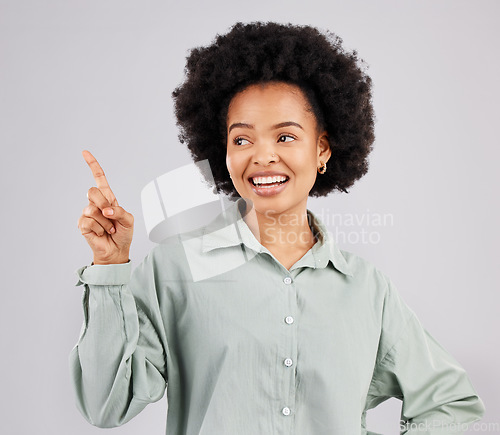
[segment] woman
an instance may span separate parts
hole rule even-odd
[[[79,228],[94,252],[94,264],[78,269],[79,285],[84,285],[84,327],[70,358],[78,408],[89,422],[100,427],[119,426],[134,417],[149,403],[160,400],[168,383],[167,434],[366,434],[365,412],[391,396],[403,400],[401,426],[405,434],[432,429],[434,433],[453,433],[481,417],[485,410],[462,367],[425,331],[414,314],[401,300],[391,280],[373,265],[351,253],[339,250],[324,226],[307,207],[308,196],[323,196],[334,190],[345,191],[367,171],[367,158],[374,139],[370,79],[361,70],[355,53],[345,53],[338,38],[307,26],[253,23],[249,25],[237,24],[226,35],[218,36],[211,46],[193,50],[188,58],[186,81],[174,91],[178,122],[194,160],[208,159],[217,190],[237,199],[226,212],[201,229],[172,238],[153,249],[130,277],[129,251],[133,229],[133,216],[119,206],[99,165],[90,153],[83,152],[98,185],[88,191],[89,203],[79,220]]]

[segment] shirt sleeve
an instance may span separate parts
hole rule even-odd
[[[390,398],[394,397],[403,400],[400,425],[401,434],[426,434],[430,435],[459,434],[463,433],[469,423],[479,420],[484,414],[484,405],[476,393],[464,369],[423,327],[414,313],[403,302],[390,279],[386,278],[387,284],[383,313],[382,328],[376,365],[368,394],[367,410]]]
[[[77,270],[78,279],[77,286],[84,285],[83,302],[84,320],[79,339],[70,354],[70,365],[71,377],[76,397],[77,407],[87,421],[96,426],[104,428],[120,426],[141,412],[147,405],[160,399],[165,391],[167,380],[166,355],[166,339],[156,291],[157,286],[151,253],[134,271],[131,277],[131,263],[112,265],[95,265],[83,267]]]

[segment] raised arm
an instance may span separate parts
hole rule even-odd
[[[77,407],[85,418],[92,424],[99,427],[114,427],[124,424],[140,412],[147,404],[158,400],[163,396],[167,381],[166,358],[166,339],[156,293],[157,287],[154,258],[151,253],[132,273],[128,254],[133,230],[133,217],[119,206],[100,166],[90,153],[84,151],[84,156],[92,171],[98,188],[91,188],[88,193],[89,203],[79,221],[79,228],[94,252],[94,264],[77,269],[78,285],[84,286],[82,302],[83,306],[84,320],[79,339],[70,355],[70,368]],[[110,218],[105,212],[111,208],[114,213]]]

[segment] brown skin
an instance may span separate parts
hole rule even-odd
[[[308,108],[308,101],[298,86],[277,82],[271,82],[263,85],[252,85],[239,93],[233,98],[230,104],[227,117],[227,145],[226,164],[235,188],[241,197],[250,199],[253,206],[251,210],[247,210],[245,221],[258,240],[288,269],[314,245],[315,240],[307,221],[307,203],[308,197],[318,175],[317,169],[331,157],[327,132],[319,129],[315,116]],[[275,195],[264,197],[255,193],[248,179],[250,175],[258,171],[274,171],[285,174],[290,178],[285,189]],[[276,128],[277,125],[291,122],[301,125],[289,125]]]
[[[125,211],[118,203],[108,183],[103,170],[92,154],[85,150],[82,154],[93,174],[97,187],[91,187],[88,191],[87,195],[89,203],[78,220],[78,227],[92,249],[94,257],[93,264],[117,264],[129,262],[130,245],[132,241],[134,220],[133,215]],[[106,212],[113,211],[112,215]]]

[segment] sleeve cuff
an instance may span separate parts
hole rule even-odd
[[[126,263],[120,264],[98,265],[84,266],[76,270],[79,279],[75,286],[78,286],[86,284],[95,285],[123,285],[129,282],[131,274],[131,262],[130,260]]]

